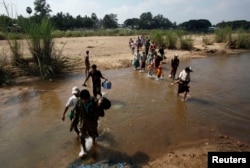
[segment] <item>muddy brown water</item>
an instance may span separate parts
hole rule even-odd
[[[177,86],[169,86],[170,80],[167,76],[170,70],[168,65],[164,65],[165,78],[158,81],[147,77],[145,73],[136,72],[131,68],[103,71],[103,75],[112,81],[112,90],[102,90],[112,102],[112,108],[106,112],[105,117],[100,119],[98,145],[90,152],[88,157],[84,159],[78,159],[80,148],[74,132],[69,132],[69,126],[70,122],[68,118],[63,122],[61,118],[67,100],[71,94],[71,88],[76,85],[81,86],[84,79],[83,73],[72,74],[52,82],[48,81],[39,81],[20,84],[16,86],[1,88],[0,97],[0,107],[0,161],[1,167],[9,167],[13,168],[26,167],[78,167],[85,164],[100,163],[121,163],[125,162],[137,165],[143,165],[165,154],[175,147],[190,144],[203,143],[216,136],[218,132],[238,139],[250,144],[250,79],[249,70],[250,54],[246,53],[235,56],[219,56],[183,61],[180,64],[178,72],[187,65],[191,65],[194,71],[191,75],[190,93],[187,101],[183,102],[180,97],[176,97]],[[90,80],[89,79],[88,88],[92,93]]]

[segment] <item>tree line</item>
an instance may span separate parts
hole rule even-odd
[[[9,16],[1,15],[0,18],[0,28],[12,28],[18,25],[18,20],[32,20],[33,22],[40,23],[43,18],[48,18],[54,25],[55,29],[60,30],[90,29],[98,29],[102,28],[107,29],[111,29],[121,27],[129,28],[134,29],[176,29],[176,28],[185,30],[190,31],[207,31],[211,27],[216,27],[220,28],[227,27],[231,27],[233,30],[241,28],[241,29],[250,30],[250,21],[241,20],[226,22],[221,22],[213,26],[210,21],[206,19],[191,20],[181,23],[177,25],[176,22],[172,22],[167,18],[160,14],[153,16],[151,12],[146,12],[141,14],[139,18],[130,18],[125,20],[122,25],[118,24],[117,14],[107,14],[102,18],[98,18],[96,14],[92,12],[91,16],[83,16],[79,15],[74,17],[68,13],[59,12],[55,15],[51,16],[50,14],[52,11],[49,4],[44,0],[34,0],[34,13],[30,7],[25,8],[30,17],[26,18],[21,15],[18,16],[17,19],[10,18]]]

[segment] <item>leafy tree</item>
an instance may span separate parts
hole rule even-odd
[[[65,29],[64,23],[64,19],[65,15],[61,12],[59,13],[58,13],[55,15],[51,17],[51,21],[52,21],[56,29],[60,29],[61,30]]]
[[[173,24],[168,20],[170,19],[165,18],[163,15],[159,14],[153,17],[153,24],[154,22],[153,28],[168,28],[166,29],[173,27]]]
[[[50,9],[50,5],[46,3],[46,0],[35,0],[34,5],[35,14],[34,12],[36,22],[40,23],[43,18],[47,18],[50,17],[50,13],[52,10]]]
[[[91,19],[95,21],[98,21],[97,15],[94,13],[91,14]]]
[[[153,25],[152,27],[153,23],[153,17],[151,12],[145,12],[147,13],[143,13],[140,15],[139,28],[142,29],[152,29]]]
[[[90,18],[91,17],[85,16],[83,19],[83,26],[86,28],[93,28],[95,24],[95,21]]]
[[[74,20],[73,16],[68,13],[67,12],[65,16],[64,14],[64,20],[63,18],[64,23],[64,27],[67,29],[71,29],[75,27],[74,22],[75,24],[75,18]]]
[[[96,28],[100,26],[100,22],[96,14],[94,13],[92,13],[91,16],[91,18],[94,22],[94,28]]]
[[[128,19],[124,21],[124,25],[125,27],[129,27],[133,29],[136,28],[138,28],[139,24],[139,19],[137,18],[131,18],[133,19]]]
[[[198,20],[190,20],[179,25],[180,27],[185,29],[189,31],[197,31],[206,30],[213,25],[210,23],[211,22],[205,19],[200,19]]]
[[[103,19],[102,23],[104,28],[117,28],[118,26],[118,22],[117,15],[115,14],[106,14]]]
[[[10,27],[13,25],[14,21],[14,20],[7,16],[3,15],[1,15],[0,18],[0,30],[4,31],[8,30],[6,29]]]
[[[77,28],[79,28],[83,27],[83,16],[82,18],[79,14],[74,20],[76,20],[73,22],[75,22],[74,26]]]
[[[35,8],[34,7],[35,13],[35,15],[38,15],[44,17],[48,17],[50,16],[50,12],[53,10],[50,9],[50,5],[46,3],[46,0],[35,0],[34,4]]]
[[[241,20],[235,20],[237,21],[224,22],[224,21],[217,24],[216,27],[222,28],[229,27],[230,27],[234,30],[238,29],[242,29],[249,30],[250,28],[250,23],[249,21]]]

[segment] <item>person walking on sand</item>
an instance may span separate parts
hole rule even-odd
[[[179,55],[175,54],[173,59],[171,61],[171,72],[169,76],[171,78],[174,80],[175,78],[175,74],[176,76],[177,69],[179,65],[179,61],[178,56]]]
[[[102,98],[101,87],[101,79],[108,80],[107,78],[103,77],[102,73],[100,72],[102,71],[97,70],[97,66],[94,64],[91,66],[92,70],[93,71],[90,71],[82,86],[87,86],[86,83],[88,80],[90,76],[92,78],[92,82],[93,92],[94,97],[97,97],[98,93]]]
[[[96,137],[98,137],[98,129],[97,131],[99,115],[100,117],[102,113],[103,114],[104,114],[104,110],[102,106],[101,105],[101,99],[97,99],[94,97],[90,96],[90,94],[88,90],[85,89],[80,92],[80,99],[78,99],[75,109],[77,114],[78,114],[80,124],[79,125],[80,131],[81,151],[79,154],[79,157],[82,157],[87,154],[86,142],[86,138],[89,136],[91,137],[93,141],[93,145],[97,144],[96,143]]]
[[[193,71],[191,67],[187,67],[181,71],[177,80],[173,83],[170,84],[172,85],[178,83],[178,90],[177,95],[178,97],[180,93],[184,93],[183,101],[184,100],[186,100],[187,93],[189,92],[189,83],[191,79],[190,74],[190,72],[194,72]]]
[[[86,51],[85,62],[85,76],[88,76],[90,67],[89,54],[89,50]]]
[[[79,136],[79,131],[77,125],[78,127],[78,119],[74,109],[78,99],[80,95],[80,89],[76,86],[72,88],[72,93],[73,95],[69,98],[67,102],[63,113],[62,120],[63,122],[65,119],[65,115],[69,108],[70,108],[70,112],[69,117],[71,121],[70,131],[74,130],[73,129],[74,127],[74,129],[78,136]]]

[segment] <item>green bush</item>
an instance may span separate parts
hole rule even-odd
[[[53,38],[58,38],[65,37],[65,32],[60,30],[56,30],[52,32],[52,34]]]
[[[225,42],[225,43],[233,41],[232,40],[232,28],[228,27],[224,27],[226,28],[220,28],[215,30],[215,41],[218,43]]]
[[[81,37],[98,36],[129,36],[136,35],[141,34],[139,35],[146,34],[148,33],[148,31],[145,33],[145,31],[143,30],[134,30],[126,28],[118,28],[116,29],[91,29],[73,30],[62,31],[60,30],[56,30],[52,32],[53,38],[68,37]]]
[[[3,86],[9,85],[11,82],[10,83],[11,79],[11,76],[9,72],[1,67],[0,68],[0,85]]]
[[[165,37],[166,44],[168,49],[176,49],[177,47],[177,43],[180,36],[179,33],[179,31],[176,31],[170,30],[166,32],[166,37],[165,35],[166,39]]]
[[[6,40],[6,38],[3,32],[0,32],[0,40]]]
[[[22,53],[21,52],[21,46],[19,41],[15,39],[13,40],[7,40],[12,54],[12,58],[11,59],[12,65],[16,65],[19,66],[23,65],[24,62]]]
[[[151,40],[152,41],[154,41],[157,46],[161,46],[166,47],[165,38],[165,37],[162,31],[154,31],[150,34]]]
[[[210,38],[206,36],[205,35],[202,39],[203,44],[207,46],[208,45],[212,45],[213,43],[213,39]]]
[[[33,67],[38,69],[38,70],[34,69],[34,72],[37,72],[39,70],[41,78],[49,78],[53,77],[58,74],[60,74],[63,70],[64,66],[62,66],[63,62],[58,55],[55,55],[56,52],[54,52],[55,48],[54,47],[54,42],[52,34],[54,28],[52,24],[48,19],[44,18],[40,24],[35,23],[30,20],[24,23],[23,24],[24,29],[27,35],[28,35],[27,39],[29,46],[30,51],[37,66]],[[71,36],[71,34],[67,33],[66,34],[66,35]]]
[[[3,48],[0,55],[0,85],[3,86],[10,84],[10,82],[11,76],[9,71],[5,68],[4,69],[5,65],[8,65],[8,61],[6,52]]]
[[[180,41],[180,49],[185,50],[192,50],[193,48],[193,39],[192,38],[188,36],[188,37],[181,38]]]
[[[237,44],[237,48],[248,49],[250,49],[250,34],[243,30],[240,30],[237,34],[235,38],[236,38]]]

